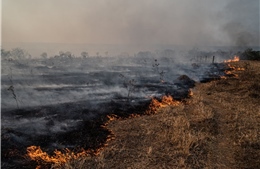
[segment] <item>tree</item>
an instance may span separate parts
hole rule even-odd
[[[83,58],[87,58],[89,56],[88,53],[89,52],[85,52],[85,51],[81,53],[81,55]]]
[[[1,49],[1,58],[4,59],[9,59],[11,55],[11,52],[10,51],[6,51],[3,49]]]
[[[47,59],[47,53],[45,52],[44,51],[41,55],[41,56],[43,59]]]
[[[127,100],[129,101],[131,94],[132,93],[134,92],[136,83],[135,79],[130,79],[130,80],[126,78],[123,74],[118,75],[125,81],[123,81],[123,85],[127,90]]]
[[[61,52],[60,50],[59,55],[62,59],[65,55],[66,54],[62,51]]]
[[[255,60],[260,60],[260,51],[255,51],[251,48],[249,48],[245,50],[242,54],[242,58],[240,59]]]
[[[66,58],[72,58],[72,53],[68,51],[64,54]]]
[[[25,59],[29,57],[30,55],[28,52],[20,48],[14,48],[13,50],[12,48],[11,54],[12,56],[18,59]]]

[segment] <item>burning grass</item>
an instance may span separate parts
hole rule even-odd
[[[173,99],[173,97],[169,96],[163,96],[162,99],[159,100],[155,98],[152,98],[152,100],[147,111],[146,110],[145,114],[153,114],[157,113],[157,112],[159,108],[163,108],[169,106],[178,106],[182,103],[181,102]]]
[[[102,148],[108,145],[108,142],[114,139],[115,139],[113,132],[113,131],[109,130],[110,134],[108,135],[104,144],[103,143],[103,147],[96,150],[86,150],[82,149],[82,151],[77,153],[74,152],[68,149],[64,149],[63,151],[54,150],[53,155],[49,155],[48,153],[43,151],[40,147],[41,146],[33,146],[27,147],[27,156],[32,160],[37,162],[38,164],[37,168],[45,167],[51,165],[52,165],[52,168],[58,168],[63,167],[70,163],[77,161],[81,161],[82,159],[86,159],[87,157],[100,155],[100,152],[104,149]],[[182,103],[179,101],[174,100],[171,96],[164,96],[160,99],[158,99],[152,98],[149,108],[145,113],[146,115],[151,114],[156,114],[157,112],[160,108],[164,108],[168,106],[178,106]],[[107,117],[108,121],[99,127],[106,129],[106,126],[113,121],[116,120],[123,119],[118,116],[114,114],[110,114],[112,115],[107,115]],[[137,114],[130,114],[128,118],[128,119],[138,117],[141,115]]]
[[[67,169],[70,168],[199,168],[258,168],[260,164],[260,109],[259,105],[260,99],[260,62],[228,62],[231,69],[231,74],[237,74],[237,76],[228,76],[228,78],[197,85],[194,90],[189,92],[193,97],[183,103],[175,100],[171,97],[165,96],[160,99],[153,99],[146,113],[150,116],[131,115],[129,119],[123,119],[114,115],[108,116],[109,122],[105,123],[103,127],[108,129],[112,134],[106,147],[95,156],[82,155],[79,159],[76,153],[75,156],[68,152],[69,159],[58,153],[53,156],[47,155],[36,147],[31,148],[33,151],[37,151],[49,160],[61,156],[66,162],[57,164],[55,161],[50,160],[54,167]],[[42,160],[36,156],[34,159]]]
[[[234,56],[234,58],[233,59],[229,59],[224,61],[225,63],[230,62],[238,62],[240,60],[239,56]]]
[[[42,151],[40,147],[38,146],[31,146],[27,148],[27,153],[31,160],[37,161],[38,163],[39,164],[52,164],[56,167],[58,167],[67,162],[73,160],[86,157],[87,155],[88,157],[90,153],[89,151],[81,150],[83,151],[79,153],[75,153],[68,149],[65,149],[65,152],[63,152],[56,150],[54,151],[54,155],[52,156],[48,155],[46,152]],[[38,167],[39,168],[41,166],[38,166]]]

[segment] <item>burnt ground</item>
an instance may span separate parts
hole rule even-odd
[[[229,63],[236,68],[229,77],[205,83],[199,83],[193,90],[194,95],[191,99],[187,99],[181,106],[175,107],[168,107],[159,109],[156,114],[125,119],[121,119],[110,121],[106,126],[115,138],[111,141],[107,142],[106,147],[101,151],[99,155],[82,158],[70,161],[59,168],[195,168],[258,168],[260,165],[260,108],[259,104],[260,100],[260,62],[244,61]],[[244,68],[244,71],[237,70],[237,68]]]
[[[34,168],[39,164],[44,168],[50,168],[51,164],[44,164],[40,162],[30,161],[26,155],[26,147],[33,145],[41,145],[42,149],[51,155],[57,147],[48,144],[55,142],[76,152],[82,148],[94,150],[99,150],[105,146],[108,145],[104,150],[100,151],[98,156],[91,154],[86,158],[83,157],[58,167],[69,168],[127,168],[128,166],[132,168],[184,168],[200,168],[206,166],[204,159],[209,159],[208,146],[212,141],[208,134],[211,136],[219,135],[219,113],[211,113],[211,109],[203,101],[197,100],[198,96],[196,93],[193,99],[183,100],[183,105],[179,107],[169,107],[159,110],[159,113],[151,116],[142,116],[148,108],[150,102],[149,99],[136,102],[132,102],[126,98],[115,98],[109,103],[102,103],[98,106],[105,110],[98,109],[95,114],[100,114],[90,120],[85,120],[76,128],[62,134],[48,135],[29,136],[6,129],[2,133],[2,161],[7,162],[1,165],[4,168]],[[76,119],[78,118],[89,119],[89,105],[85,102],[74,102],[76,103],[61,104],[54,107],[47,106],[36,109],[20,110],[10,112],[10,116],[16,115],[19,119],[19,114],[31,116],[38,112],[39,116],[44,112],[57,112],[59,115],[65,108],[66,110],[59,118],[53,117],[44,120],[49,120],[48,125],[54,125],[52,121],[61,121],[66,119],[66,113],[74,113]],[[163,87],[161,92],[172,95],[176,98],[180,100],[188,96],[188,89],[194,86],[195,82],[185,75],[181,75],[174,84],[178,86],[178,90],[172,90],[172,84],[166,84],[146,87],[157,89]],[[221,82],[219,71],[230,70],[221,64],[214,64],[212,72],[217,72],[204,77],[201,81],[211,83],[197,84],[194,93],[208,88],[202,85],[213,84],[217,82]],[[106,127],[100,127],[109,121],[107,114],[116,114],[120,119],[109,123]],[[243,63],[243,66],[247,68],[247,72],[254,74],[251,63]],[[27,140],[26,144],[18,139],[13,139],[14,135]],[[114,141],[106,143],[109,135],[116,138]],[[131,114],[138,114],[142,117],[130,119]],[[249,97],[258,98],[258,93],[251,93]],[[230,79],[238,79],[233,75],[229,75]],[[206,93],[208,97],[213,94]],[[220,80],[218,81],[209,82],[213,80]],[[254,87],[259,88],[256,84]]]
[[[68,148],[74,152],[81,151],[83,149],[95,151],[103,146],[107,139],[107,136],[112,133],[107,129],[100,126],[104,125],[110,119],[106,116],[113,114],[123,119],[127,118],[133,114],[143,115],[150,105],[151,98],[147,98],[143,99],[130,97],[114,97],[108,102],[99,101],[94,104],[88,101],[81,101],[58,104],[51,106],[45,106],[12,110],[10,111],[3,111],[6,120],[10,119],[14,119],[18,122],[22,121],[25,119],[43,119],[44,125],[50,130],[45,130],[41,133],[37,130],[31,127],[34,125],[40,125],[40,120],[38,124],[31,120],[33,124],[30,126],[22,126],[16,129],[6,127],[2,127],[1,140],[1,152],[2,168],[34,168],[37,166],[37,162],[30,160],[27,155],[27,147],[34,145],[40,146],[44,151],[51,155],[52,155],[55,149],[62,150]],[[161,84],[154,84],[144,83],[145,87],[160,93],[171,95],[175,95],[179,100],[188,96],[188,90],[190,87],[194,87],[195,81],[191,80],[188,76],[182,75],[176,81],[176,85],[178,86],[178,90],[173,89],[173,84],[169,84],[165,83]],[[72,123],[78,122],[78,125],[72,126],[64,126],[61,128],[64,132],[55,133],[50,128],[55,128],[55,124],[58,124],[68,120],[68,116]],[[44,164],[44,168],[49,168],[52,164]],[[143,86],[136,86],[136,89],[143,88]]]

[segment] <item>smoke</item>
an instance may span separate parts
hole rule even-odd
[[[254,36],[252,33],[248,32],[246,28],[241,23],[237,22],[230,22],[226,24],[223,29],[226,31],[230,39],[234,44],[236,46],[244,47],[250,45],[251,43],[251,45],[258,42],[257,36]]]
[[[225,13],[225,21],[223,25],[223,31],[228,35],[230,43],[236,46],[244,47],[249,46],[259,46],[259,41],[260,37],[259,33],[260,27],[259,29],[260,24],[259,17],[260,12],[259,9],[260,3],[259,5],[259,0],[253,0],[249,1],[241,0],[234,0],[229,3],[228,3],[224,9]]]
[[[204,57],[215,55],[215,53],[208,53],[195,49],[187,52],[172,50],[157,51],[156,53],[148,52],[139,52],[137,56],[127,57],[100,57],[74,58],[64,57],[32,59],[25,58],[21,59],[16,58],[14,59],[7,58],[2,60],[3,63],[1,80],[2,84],[1,88],[1,92],[3,99],[1,105],[2,121],[1,125],[2,129],[2,151],[5,155],[4,163],[12,163],[15,165],[22,165],[20,161],[15,159],[21,154],[25,152],[25,148],[32,145],[38,145],[51,151],[55,149],[71,148],[75,149],[80,148],[92,148],[96,144],[100,145],[98,137],[102,136],[100,126],[101,120],[108,114],[116,114],[125,117],[132,113],[145,112],[151,98],[166,95],[173,95],[175,99],[179,99],[187,97],[188,89],[194,86],[194,80],[198,81],[209,78],[213,75],[214,79],[222,73],[211,62],[211,57]],[[18,155],[14,157],[9,152],[15,149],[19,147]],[[18,99],[19,108],[15,106]],[[13,93],[8,90],[12,86]],[[17,96],[14,101],[13,92]]]
[[[253,0],[248,1],[240,0],[227,0],[213,1],[201,0],[195,1],[191,0],[183,1],[179,0],[175,1],[165,0],[159,1],[153,0],[147,1],[143,0],[137,1],[124,1],[120,0],[108,1],[103,0],[99,1],[87,0],[85,1],[81,0],[75,1],[63,0],[35,2],[31,0],[19,1],[15,1],[3,0],[3,43],[12,42],[36,42],[57,43],[110,44],[132,45],[138,50],[145,49],[150,45],[160,45],[164,44],[192,46],[213,46],[248,45],[259,45],[259,0]],[[68,49],[58,49],[61,50],[70,50]],[[46,51],[40,51],[41,53]]]

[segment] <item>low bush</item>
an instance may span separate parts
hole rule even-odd
[[[242,52],[241,59],[246,60],[260,60],[260,51],[255,51],[251,48],[246,49],[243,53]]]

